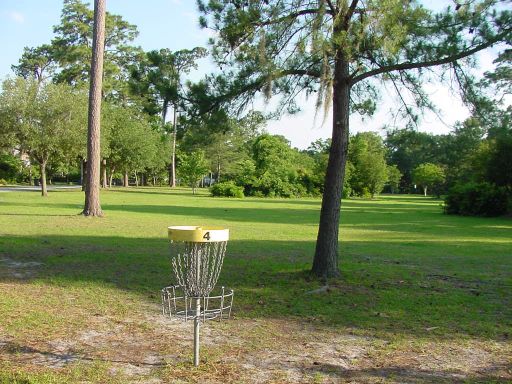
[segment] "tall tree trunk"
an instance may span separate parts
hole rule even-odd
[[[427,186],[423,187],[424,191],[424,196],[427,197]]]
[[[175,104],[173,106],[173,131],[172,135],[171,168],[171,175],[170,186],[174,188],[175,186],[176,188],[176,165],[175,167],[176,159],[176,147],[177,125],[176,127],[177,119],[177,108]]]
[[[102,162],[102,188],[107,188],[107,172],[106,159],[103,159]]]
[[[32,172],[32,166],[29,166],[29,185],[32,186],[34,185],[33,177]]]
[[[48,195],[47,189],[46,170],[46,160],[42,161],[41,161],[39,165],[40,167],[41,187],[41,194],[43,197],[47,197]]]
[[[100,127],[102,88],[103,64],[105,32],[105,0],[94,0],[94,7],[93,48],[90,76],[89,104],[88,119],[88,148],[87,177],[85,195],[85,204],[83,212],[84,216],[103,216],[100,204],[100,190],[99,186],[100,182]]]
[[[217,180],[215,181],[220,182],[221,170],[221,166],[219,157],[218,156],[217,163]]]
[[[336,60],[333,87],[333,121],[332,142],[330,150],[324,185],[324,190],[321,209],[320,220],[312,272],[316,275],[323,278],[339,276],[338,263],[338,241],[341,201],[346,162],[348,151],[349,125],[349,107],[350,93],[349,70],[348,63],[340,58],[341,53],[339,53]]]
[[[162,119],[162,127],[165,128],[166,120],[166,118],[168,110],[169,101],[166,99],[165,98],[163,102],[162,113],[161,117]]]
[[[124,171],[123,185],[124,187],[128,187],[129,186],[129,182],[128,173],[127,171]]]
[[[83,159],[81,159],[81,186],[82,186],[81,190],[84,191],[85,191],[86,188],[85,188],[87,180],[87,176],[86,178],[87,172],[87,161]]]

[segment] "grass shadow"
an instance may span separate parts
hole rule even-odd
[[[29,216],[34,217],[32,216],[49,217],[71,217],[76,215],[56,214],[45,214],[29,213],[31,214],[25,213],[0,213],[0,216]]]
[[[415,369],[407,366],[396,366],[381,368],[353,369],[344,369],[339,366],[330,364],[315,363],[311,366],[304,369],[311,374],[321,374],[330,378],[348,380],[351,382],[386,382],[391,379],[392,382],[418,384],[448,384],[457,383],[461,384],[484,383],[489,383],[502,384],[509,383],[509,380],[500,376],[500,370],[505,370],[511,367],[494,366],[484,371],[479,371],[480,374],[468,376],[465,372],[458,370]]]
[[[181,216],[188,218],[194,217],[201,218],[206,217],[210,219],[230,221],[266,223],[280,223],[287,224],[291,222],[298,224],[317,224],[320,210],[296,209],[287,208],[284,216],[283,209],[270,208],[218,207],[195,207],[174,205],[126,204],[128,205],[103,204],[104,211],[120,211],[136,213],[155,214]]]
[[[200,190],[200,193],[193,194],[191,189],[187,190],[182,188],[178,189],[165,189],[165,187],[154,188],[148,187],[147,188],[141,187],[130,187],[126,188],[122,187],[117,187],[104,190],[103,192],[108,193],[120,193],[149,195],[156,196],[154,195],[167,196],[178,196],[198,198],[205,197],[211,197],[205,190]]]
[[[88,356],[82,352],[71,350],[66,353],[58,353],[29,346],[9,341],[4,341],[0,340],[0,354],[5,353],[16,357],[14,358],[19,361],[37,361],[41,364],[42,362],[46,367],[61,368],[71,363],[82,362],[86,361],[91,362],[95,362],[100,361],[109,363],[128,364],[136,366],[159,367],[163,367],[166,365],[164,361],[160,362],[148,362],[141,359],[136,361],[134,360],[112,359],[104,358],[97,356]]]
[[[343,242],[342,277],[325,283],[313,278],[306,272],[310,266],[314,245],[312,241],[262,241],[230,241],[219,283],[234,288],[236,292],[235,311],[236,316],[251,318],[295,318],[330,326],[343,326],[368,332],[411,334],[417,337],[437,337],[450,338],[464,335],[501,340],[508,339],[512,323],[509,268],[501,271],[488,266],[489,261],[476,258],[466,258],[474,270],[481,270],[480,274],[461,274],[459,262],[465,258],[456,258],[449,263],[439,264],[412,257],[397,263],[388,257],[375,254],[370,257],[360,256],[370,246],[393,251],[394,244],[382,242]],[[35,281],[49,285],[72,286],[85,282],[133,292],[151,302],[158,302],[160,288],[173,283],[169,259],[170,251],[167,239],[76,236],[52,236],[39,237],[3,237],[0,261],[11,260],[11,270],[0,274],[0,282]],[[459,244],[443,244],[443,249],[457,248]],[[42,263],[35,267],[33,262]]]

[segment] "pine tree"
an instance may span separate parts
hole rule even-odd
[[[88,148],[85,196],[85,203],[83,215],[88,216],[103,216],[100,200],[100,124],[102,93],[103,59],[104,52],[105,20],[105,0],[95,0],[94,9],[93,56],[92,54],[89,97],[88,128]]]
[[[281,94],[281,108],[296,111],[295,95],[317,93],[317,108],[333,109],[332,139],[325,181],[318,235],[312,271],[319,277],[338,276],[338,238],[343,180],[348,150],[349,118],[351,111],[369,115],[375,110],[379,83],[390,82],[405,103],[402,110],[413,122],[418,118],[402,93],[407,92],[420,108],[432,106],[421,86],[422,81],[433,74],[428,68],[438,67],[441,74],[456,67],[463,68],[471,64],[469,56],[511,37],[511,14],[505,5],[507,1],[489,0],[473,1],[447,8],[438,14],[426,8],[417,0],[295,0],[283,1],[261,0],[211,0],[198,2],[202,15],[201,24],[216,31],[212,40],[213,54],[218,64],[226,69],[226,80],[220,82],[224,98],[234,100],[236,110],[245,107],[259,92],[268,97]]]

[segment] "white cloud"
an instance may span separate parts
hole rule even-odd
[[[9,18],[13,21],[20,24],[25,22],[25,16],[21,13],[17,11],[10,11],[8,14]]]
[[[171,3],[175,5],[182,5],[182,0],[171,0]]]

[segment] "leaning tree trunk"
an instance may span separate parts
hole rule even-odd
[[[103,216],[100,204],[100,123],[101,108],[102,88],[103,63],[105,32],[105,0],[94,0],[94,7],[93,48],[90,76],[89,104],[88,119],[88,155],[85,197],[85,203],[83,215],[88,216]]]
[[[40,167],[41,187],[41,195],[45,197],[49,196],[48,195],[47,188],[46,169],[46,161],[41,161],[39,165]]]
[[[332,140],[326,173],[318,233],[312,272],[319,277],[334,277],[339,275],[338,264],[338,241],[341,201],[344,175],[348,151],[349,125],[349,110],[350,88],[348,63],[338,57],[336,61],[333,88],[333,117]]]

